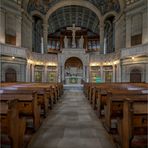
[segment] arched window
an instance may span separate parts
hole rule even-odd
[[[42,26],[43,22],[41,18],[37,16],[33,16],[33,21],[34,19],[33,24],[33,28],[32,37],[33,43],[32,44],[33,52],[36,52],[41,53],[42,43],[43,45],[42,41],[43,35],[43,24]]]
[[[138,69],[133,69],[132,71],[131,69],[130,76],[130,82],[138,83],[141,82],[141,76],[142,78],[141,73],[142,72]]]
[[[115,50],[115,25],[113,21],[114,21],[114,16],[110,16],[112,17],[108,17],[105,21],[104,24],[105,22],[104,34],[105,32],[104,37],[104,54],[114,52]]]
[[[17,78],[17,75],[15,70],[11,68],[8,68],[5,73],[5,81],[8,82],[16,82]]]

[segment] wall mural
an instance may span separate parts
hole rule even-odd
[[[99,8],[97,9],[100,9],[101,13],[104,14],[110,11],[116,11],[118,14],[120,11],[120,7],[119,0],[87,0]],[[57,3],[63,0],[30,0],[28,6],[28,11],[29,13],[34,10],[37,10],[44,14],[46,14],[46,13],[48,10],[50,8]]]

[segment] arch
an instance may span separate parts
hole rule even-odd
[[[79,59],[81,58],[75,57],[72,57],[68,58],[65,62],[65,68],[71,66],[72,67],[76,67],[83,68],[83,64],[81,60]]]
[[[16,82],[17,80],[17,74],[15,69],[11,68],[7,68],[5,72],[5,82]]]
[[[134,82],[137,83],[142,81],[142,71],[138,68],[133,68],[130,72],[130,82]]]
[[[109,17],[114,16],[116,18],[117,17],[117,13],[115,11],[111,11],[111,12],[106,13],[103,18],[103,22]]]
[[[46,14],[45,19],[46,24],[48,21],[49,16],[58,9],[65,6],[74,5],[85,7],[89,9],[95,13],[100,21],[101,22],[102,21],[102,17],[101,13],[96,6],[95,6],[91,3],[87,1],[81,0],[74,0],[68,1],[70,0],[66,0],[62,1],[56,4],[50,9],[48,11]]]
[[[40,12],[36,10],[33,11],[31,13],[32,18],[33,16],[37,16],[41,18],[43,21],[45,16]]]

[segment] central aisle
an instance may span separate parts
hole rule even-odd
[[[47,118],[44,121],[42,125],[35,135],[30,143],[28,148],[114,148],[113,144],[111,141],[110,137],[107,133],[103,127],[101,122],[96,116],[94,112],[84,96],[83,92],[78,90],[73,91],[69,90],[66,90],[62,98],[56,106],[49,114]]]

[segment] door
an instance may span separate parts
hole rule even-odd
[[[130,73],[130,82],[135,83],[140,83],[141,81],[141,71],[137,69],[133,69]]]
[[[14,69],[10,68],[6,70],[5,77],[5,82],[16,82],[16,71]]]

